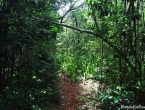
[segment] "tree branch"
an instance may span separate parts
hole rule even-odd
[[[74,6],[77,2],[79,0],[76,0],[70,7],[64,14],[64,15],[60,17],[61,21],[59,22],[63,23],[62,22],[65,17],[69,12],[78,8],[82,6],[85,2],[78,6],[74,8]]]
[[[72,29],[76,30],[82,33],[86,33],[91,34],[95,36],[98,35],[96,34],[90,30],[86,30],[78,28],[73,26],[69,26],[65,24],[54,22],[50,22],[53,24],[66,27]]]
[[[63,26],[68,28],[76,30],[82,33],[87,33],[95,36],[96,37],[100,38],[101,39],[116,51],[120,56],[121,57],[126,61],[129,66],[130,66],[134,73],[138,73],[133,65],[129,60],[125,54],[124,54],[123,50],[118,48],[118,47],[114,45],[110,42],[109,42],[107,38],[102,37],[98,32],[98,34],[93,32],[90,30],[86,30],[71,26],[69,26],[65,24],[55,22],[43,19],[38,18],[34,16],[32,16],[32,18],[39,21],[43,21],[50,22],[55,25]]]
[[[93,18],[95,25],[96,28],[99,32],[99,27],[97,22],[96,13],[94,8],[91,3],[92,12]]]
[[[99,34],[95,33],[90,30],[84,30],[76,27],[70,26],[64,24],[53,22],[51,23],[53,24],[66,27],[72,29],[79,31],[82,33],[82,32],[90,34],[95,36],[96,37],[100,38],[101,39],[111,47],[125,60],[129,66],[130,67],[131,67],[134,73],[138,73],[137,72],[135,68],[132,63],[131,63],[127,57],[123,52],[123,50],[118,48],[118,47],[114,45],[110,42],[108,41],[109,40],[103,37]]]

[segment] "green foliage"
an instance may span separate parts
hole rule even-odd
[[[97,74],[93,76],[96,81],[101,81],[99,82],[105,83],[105,76],[98,74]]]
[[[97,97],[96,98],[100,100],[105,108],[105,109],[110,110],[114,109],[119,110],[121,109],[121,105],[127,105],[125,106],[129,105],[128,106],[133,104],[134,101],[133,96],[133,92],[131,91],[126,91],[115,89],[109,89],[104,92],[99,92],[99,96]],[[119,88],[119,86],[116,87]]]
[[[141,94],[145,94],[145,92],[143,88],[144,86],[145,73],[144,72],[145,68],[144,63],[145,63],[144,34],[144,14],[143,2],[130,0],[87,0],[84,6],[85,8],[81,7],[81,6],[69,14],[69,18],[67,18],[67,24],[75,27],[72,28],[78,31],[80,27],[81,33],[74,31],[73,32],[68,29],[63,33],[59,37],[58,42],[59,44],[58,49],[59,59],[62,64],[62,70],[70,75],[73,80],[79,76],[83,76],[84,79],[88,77],[91,73],[94,79],[101,82],[106,84],[110,89],[106,92],[100,93],[100,98],[102,102],[107,109],[119,109],[120,105],[123,104],[122,100],[124,99],[128,101],[124,104],[136,104],[134,105],[140,104],[144,105],[142,100],[144,96],[139,95]],[[120,90],[116,89],[116,86],[122,89]]]
[[[95,73],[95,69],[93,69],[97,67],[96,63],[93,59],[97,58],[96,54],[95,56],[95,46],[97,45],[95,41],[88,40],[84,46],[83,42],[85,41],[81,41],[79,44],[74,42],[69,43],[67,42],[70,42],[68,38],[61,40],[61,38],[58,38],[58,46],[57,44],[58,49],[57,54],[58,52],[58,58],[61,63],[62,63],[61,70],[69,75],[72,81],[78,81],[81,77],[85,80],[90,74],[94,74]],[[90,48],[90,46],[94,47],[94,48]],[[68,44],[65,44],[66,43]]]
[[[115,84],[115,88],[112,88],[111,85],[108,87],[107,86],[103,87],[103,85],[100,86],[99,93],[94,93],[94,98],[97,102],[99,100],[103,105],[105,109],[109,110],[116,109],[114,110],[119,110],[121,109],[121,105],[127,105],[125,106],[136,105],[140,105],[140,104],[144,105],[143,98],[140,98],[139,101],[143,103],[137,103],[139,102],[138,99],[139,97],[140,96],[136,96],[136,92],[139,92],[141,95],[142,93],[142,97],[144,97],[144,95],[145,89],[143,88],[145,84],[144,83],[144,82],[141,83],[139,82],[135,84],[134,84],[130,82],[131,83],[125,84],[127,85],[117,86]],[[135,93],[134,90],[136,91]],[[97,104],[96,106],[98,106]]]
[[[57,73],[59,66],[55,53],[55,43],[54,39],[55,39],[58,28],[50,23],[50,20],[56,20],[57,15],[56,10],[55,4],[52,4],[50,0],[49,3],[47,0],[43,1],[27,0],[26,1],[22,0],[2,0],[0,3],[0,34],[1,32],[0,39],[0,109],[5,110],[11,110],[9,109],[17,110],[15,109],[22,110],[28,109],[30,110],[36,108],[33,106],[38,106],[41,108],[48,108],[54,105],[59,103],[59,89],[56,84],[60,81]],[[44,19],[48,19],[47,23]]]
[[[34,52],[28,54],[32,56],[27,56],[27,60],[23,63],[23,62],[19,65],[21,69],[19,72],[15,72],[13,76],[13,79],[11,84],[5,87],[4,92],[5,93],[1,95],[1,109],[5,109],[10,107],[12,109],[22,109],[20,110],[27,109],[33,109],[34,106],[37,105],[41,108],[48,107],[48,108],[54,106],[53,104],[58,104],[59,102],[60,97],[59,94],[59,90],[57,84],[59,80],[59,78],[56,72],[58,68],[58,63],[57,65],[54,58],[53,57],[55,56],[50,56],[51,54],[46,51],[42,50],[42,48],[45,48],[47,50],[45,46],[41,47],[35,47],[35,54]]]

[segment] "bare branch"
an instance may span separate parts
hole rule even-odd
[[[47,20],[43,19],[33,16],[32,17],[32,18],[38,21],[51,22],[52,24],[66,27],[72,29],[79,31],[82,33],[84,32],[85,33],[91,34],[95,36],[98,35],[93,32],[94,31],[88,30],[86,30],[78,28],[73,26],[69,26],[65,24],[61,23],[59,23]]]
[[[99,27],[97,21],[95,9],[93,7],[91,3],[92,12],[95,25],[96,28],[99,32]]]
[[[64,24],[53,22],[51,23],[53,24],[66,27],[69,28],[82,32],[90,34],[102,39],[104,42],[105,42],[111,47],[125,60],[129,66],[130,67],[131,67],[133,71],[137,73],[136,69],[135,68],[131,63],[127,57],[122,50],[123,49],[120,49],[116,46],[112,44],[112,43],[108,41],[109,40],[103,37],[99,34],[93,32],[89,30],[85,30],[71,26],[66,25]]]
[[[96,34],[90,30],[86,30],[78,28],[73,26],[69,26],[65,24],[54,22],[50,22],[53,24],[66,27],[72,29],[76,30],[82,33],[86,33],[96,36],[98,34]]]
[[[43,21],[50,22],[55,25],[63,26],[68,28],[76,30],[82,33],[87,33],[95,36],[96,37],[101,39],[116,51],[127,63],[132,69],[134,72],[134,73],[138,73],[133,65],[124,53],[122,49],[120,49],[116,46],[114,45],[110,42],[109,42],[107,38],[102,37],[99,33],[95,33],[90,30],[86,30],[71,26],[69,26],[65,24],[55,22],[43,19],[38,18],[34,16],[32,16],[32,18],[38,21]]]
[[[59,22],[63,23],[62,22],[65,17],[69,12],[78,8],[84,5],[85,2],[78,6],[74,8],[74,5],[79,1],[77,0],[70,6],[70,7],[64,14],[64,15],[60,17],[61,21]]]

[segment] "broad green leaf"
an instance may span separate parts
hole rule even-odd
[[[102,97],[102,103],[104,103],[104,102],[109,96],[110,95],[106,95],[103,99]]]
[[[119,96],[115,97],[114,98],[114,103],[118,103],[121,97]]]
[[[58,30],[58,28],[57,27],[53,27],[52,26],[51,31],[57,32]]]
[[[113,90],[111,91],[119,95],[120,94],[117,90]]]
[[[39,57],[42,57],[42,54],[38,54]]]

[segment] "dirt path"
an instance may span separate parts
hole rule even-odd
[[[99,84],[95,82],[91,81],[93,80],[88,80],[84,82],[82,82],[78,84],[71,84],[68,77],[64,74],[60,74],[61,80],[60,89],[61,87],[61,97],[62,99],[59,107],[58,107],[53,110],[102,110],[95,107],[97,106],[92,102],[97,103],[93,96],[93,93],[97,93],[98,92],[98,88]]]

